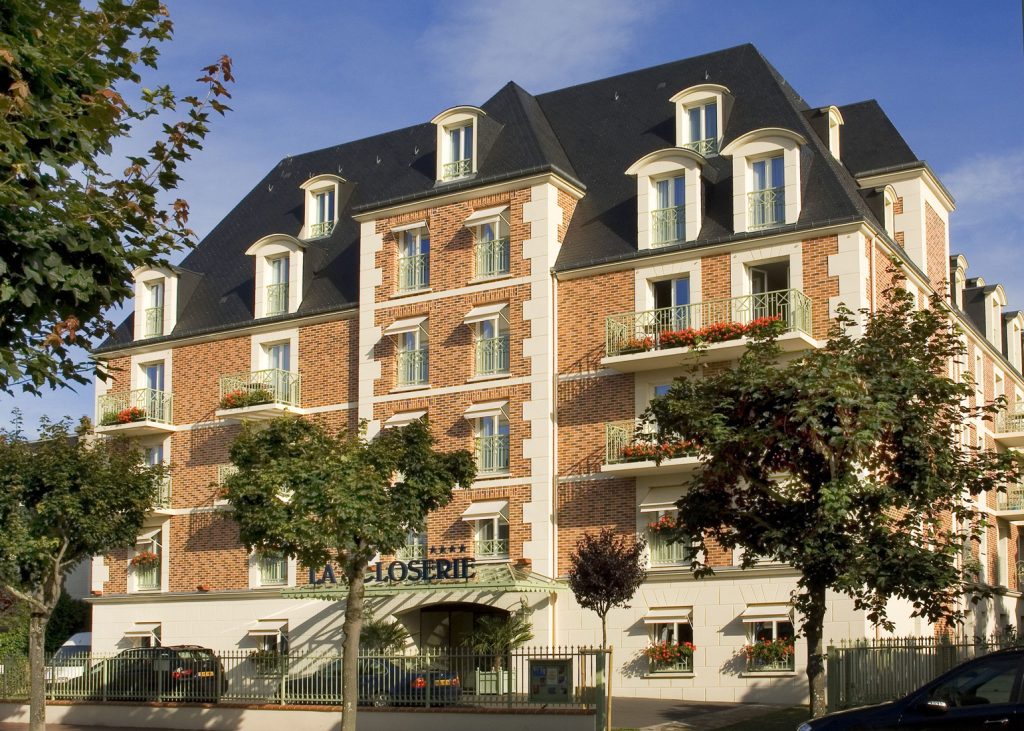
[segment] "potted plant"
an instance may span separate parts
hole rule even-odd
[[[220,409],[236,409],[274,402],[274,395],[270,390],[261,386],[253,389],[235,389],[227,393],[221,398],[220,405]]]
[[[136,406],[132,406],[121,410],[117,412],[106,412],[101,419],[101,425],[106,426],[126,424],[143,420],[147,417],[144,409]]]
[[[263,677],[270,677],[279,676],[283,671],[284,661],[284,656],[279,652],[275,650],[262,649],[252,650],[248,657],[249,662],[253,664],[257,675]]]
[[[645,336],[643,337],[631,337],[619,348],[619,353],[623,355],[629,354],[633,354],[650,350],[654,347],[654,340],[653,336]]]
[[[744,646],[743,650],[748,662],[748,671],[785,671],[792,670],[795,653],[793,639],[784,637],[772,640],[763,640]]]
[[[382,654],[398,654],[405,648],[410,635],[401,623],[378,619],[370,612],[366,612],[360,633],[360,649],[371,653]]]
[[[160,562],[160,555],[152,551],[145,550],[139,552],[131,559],[130,563],[133,568],[140,570],[146,570],[158,566]]]
[[[692,659],[696,647],[690,642],[682,642],[682,643],[663,641],[653,643],[644,649],[643,653],[650,662],[650,668],[652,672],[665,671],[678,671],[691,672],[693,667]]]
[[[518,609],[506,616],[491,616],[483,617],[478,621],[473,633],[464,644],[491,663],[491,670],[475,670],[475,686],[477,694],[500,694],[509,692],[515,685],[515,668],[503,669],[507,661],[511,664],[510,653],[533,639],[532,627],[530,617],[532,613],[523,600]]]
[[[648,524],[648,531],[654,535],[668,534],[675,530],[677,525],[677,520],[674,516],[668,515],[662,515],[655,521]]]

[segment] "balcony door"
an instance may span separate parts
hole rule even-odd
[[[789,261],[764,263],[748,267],[751,297],[750,306],[745,308],[747,312],[733,313],[733,320],[744,321],[766,317],[778,317],[788,323],[790,310],[788,292],[790,287],[789,278]]]
[[[147,418],[161,421],[164,420],[164,401],[165,373],[164,363],[160,362],[144,366],[144,371],[146,387],[145,402],[142,406],[146,413]]]
[[[269,385],[276,401],[290,402],[290,376],[291,362],[289,341],[271,345],[266,348],[268,367],[271,371]]]
[[[690,315],[690,282],[688,276],[676,279],[662,280],[650,283],[654,300],[656,327],[657,332],[669,330],[678,330],[695,326]]]

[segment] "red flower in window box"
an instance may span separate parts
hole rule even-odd
[[[146,569],[158,565],[160,562],[160,555],[151,551],[141,551],[134,556],[131,560],[130,563],[132,567],[140,569]]]

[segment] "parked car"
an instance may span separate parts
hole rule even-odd
[[[197,646],[182,645],[146,648],[136,648],[125,650],[112,658],[95,663],[81,678],[71,684],[77,687],[81,683],[80,695],[93,699],[143,701],[166,700],[202,702],[216,702],[227,689],[227,679],[220,661],[210,649]]]
[[[75,634],[61,645],[50,659],[46,669],[46,683],[61,684],[82,676],[88,663],[91,650],[91,632],[82,632]]]
[[[376,706],[407,705],[448,705],[458,703],[462,692],[460,680],[457,674],[442,669],[424,669],[402,668],[398,662],[385,658],[361,658],[358,662],[357,676],[359,703]],[[287,699],[291,702],[306,703],[335,703],[341,700],[342,664],[340,658],[328,662],[309,675],[292,678],[286,682]]]
[[[1024,706],[1021,702],[1021,677],[1024,666],[1024,648],[1016,648],[992,653],[962,664],[901,699],[888,703],[843,711],[812,720],[800,725],[798,731],[921,730],[978,731],[996,729],[1003,731],[1024,731]]]

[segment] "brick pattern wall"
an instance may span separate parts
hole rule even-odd
[[[701,257],[701,292],[702,301],[732,297],[731,262],[731,254],[726,253]]]
[[[558,282],[558,371],[563,374],[595,371],[601,368],[600,362],[605,354],[605,320],[610,315],[635,311],[634,280],[634,271],[628,270],[577,279],[566,280]]]
[[[838,237],[826,237],[802,241],[802,265],[803,273],[802,292],[812,300],[812,335],[817,338],[827,338],[830,323],[829,310],[830,298],[839,295],[839,279],[828,275],[828,257],[838,253]]]
[[[215,411],[219,406],[219,384],[221,375],[251,371],[251,352],[250,337],[244,336],[210,342],[182,346],[174,350],[173,363],[174,415],[176,424],[185,424],[215,420]]]
[[[595,378],[589,378],[560,382],[558,386],[558,447],[560,476],[581,475],[598,473],[605,458],[605,426],[607,422],[628,420],[635,417],[634,376],[627,374]]]
[[[564,576],[570,567],[569,556],[585,533],[596,533],[606,527],[623,536],[632,537],[636,536],[636,509],[634,480],[608,480],[600,479],[559,484],[557,496],[558,530],[557,573]]]
[[[211,591],[248,588],[248,552],[240,545],[237,524],[226,514],[205,512],[181,516],[175,516],[171,519],[169,562],[169,588],[171,592],[194,592],[199,585],[208,585]]]
[[[301,385],[302,407],[309,408],[344,403],[355,403],[358,399],[358,321],[355,317],[301,328],[299,334],[298,368],[302,378]]]
[[[108,371],[108,394],[116,394],[129,391],[131,387],[130,358],[128,357],[111,358],[106,363]]]
[[[925,202],[925,240],[926,270],[932,287],[944,296],[947,288],[949,255],[946,240],[946,225],[931,205]]]

